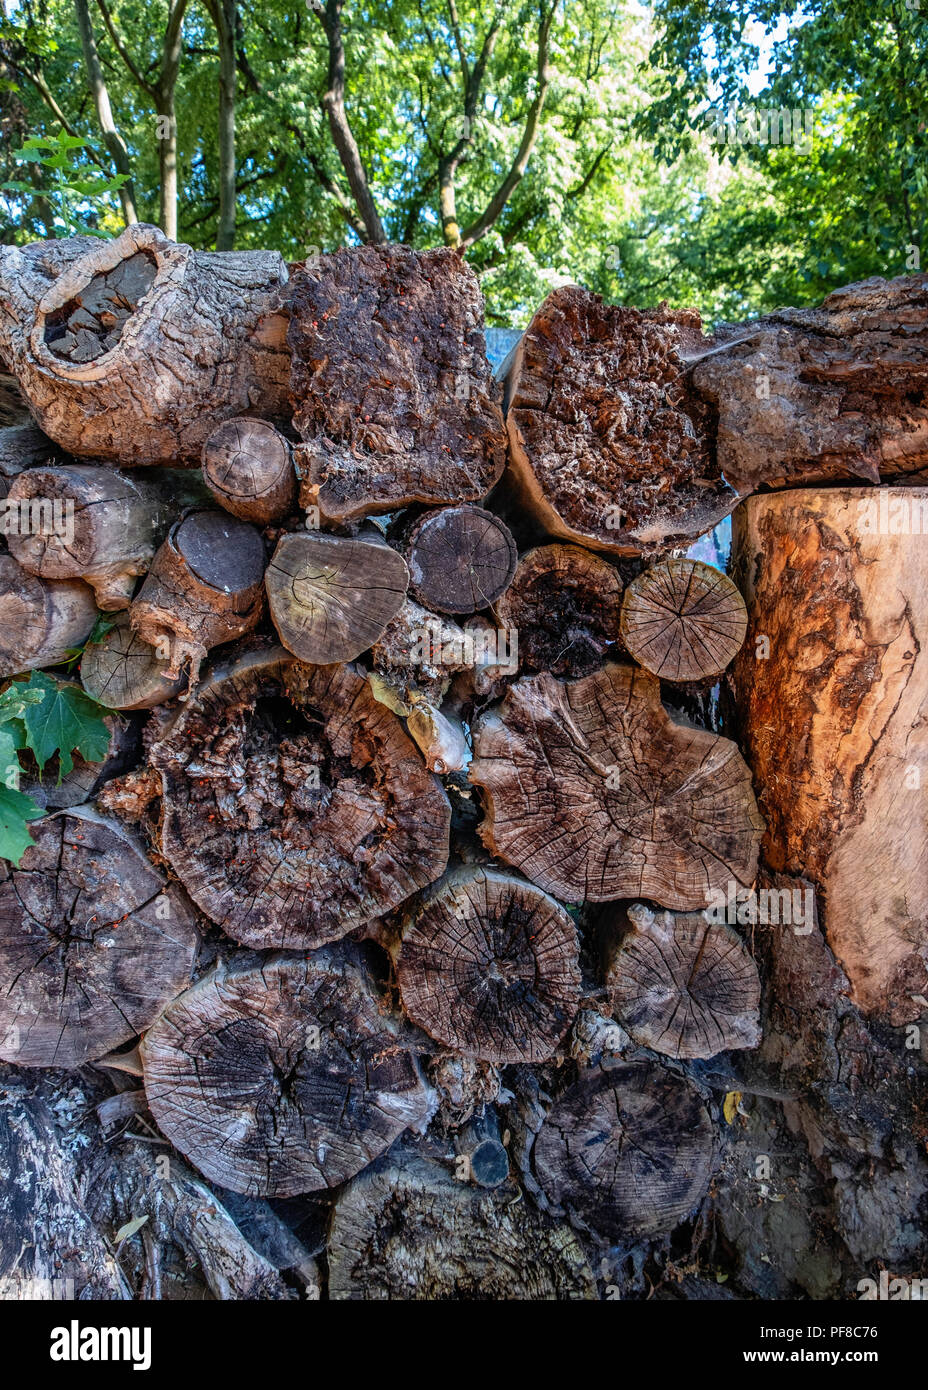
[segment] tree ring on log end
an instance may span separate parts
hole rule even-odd
[[[505,592],[515,572],[517,557],[515,542],[506,524],[491,512],[470,504],[429,512],[417,522],[410,537],[407,552],[412,590],[429,610],[455,614],[471,614],[489,607]]]
[[[203,446],[202,463],[204,479],[218,502],[228,511],[242,519],[264,524],[284,518],[296,503],[297,482],[290,445],[285,437],[269,422],[249,417],[238,417],[222,422],[210,435]]]
[[[432,1037],[463,1055],[495,1063],[538,1062],[551,1056],[572,1021],[579,1003],[580,977],[576,928],[568,913],[554,899],[528,883],[491,870],[462,868],[449,874],[405,925],[396,971],[404,1008],[411,1019]]]
[[[272,958],[258,967],[213,971],[173,1003],[144,1037],[141,1048],[145,1088],[151,1111],[162,1132],[208,1179],[239,1193],[282,1197],[339,1185],[370,1163],[409,1126],[420,1127],[429,1116],[433,1101],[413,1055],[403,1046],[397,1022],[384,1014],[359,952],[341,949],[337,955],[324,950],[306,959]]]
[[[587,1074],[556,1099],[535,1141],[532,1160],[540,1186],[550,1201],[601,1234],[611,1238],[649,1237],[670,1231],[693,1211],[708,1190],[717,1154],[714,1127],[700,1094],[692,1085],[655,1063],[630,1063]]]
[[[307,666],[276,647],[250,652],[212,671],[163,739],[152,748],[149,760],[161,771],[164,791],[163,851],[196,904],[234,940],[254,948],[313,949],[390,910],[440,876],[448,864],[450,803],[394,714],[374,699],[364,675],[348,666]]]
[[[0,862],[0,1056],[20,1066],[76,1067],[122,1045],[151,1024],[166,1003],[187,987],[199,943],[194,914],[184,895],[153,868],[134,839],[122,827],[82,808],[50,816],[33,827],[35,844],[24,853],[19,869]]]
[[[716,568],[701,562],[683,558],[666,561],[645,571],[627,587],[621,610],[621,636],[630,655],[650,672],[672,683],[699,680],[720,675],[739,652],[747,632],[747,614],[744,600],[734,583]]]

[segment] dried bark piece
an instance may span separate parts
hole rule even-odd
[[[426,607],[443,613],[471,614],[490,606],[504,593],[512,579],[517,564],[517,548],[508,527],[492,513],[469,504],[430,512],[417,521],[406,548],[412,591]]]
[[[28,574],[10,555],[0,555],[0,678],[34,669],[58,664],[86,640],[93,628],[97,614],[92,589],[81,581],[47,581]]]
[[[212,672],[163,739],[150,750],[150,762],[162,772],[164,794],[163,851],[198,906],[234,940],[258,948],[313,949],[386,912],[439,877],[447,865],[451,807],[394,714],[374,699],[363,674],[348,666],[308,666],[294,661],[281,647],[250,652]]]
[[[694,681],[719,676],[735,657],[744,640],[748,620],[743,598],[731,580],[717,569],[702,562],[682,558],[668,560],[646,570],[627,587],[621,610],[621,636],[630,655],[650,672],[670,682]]]
[[[674,1058],[707,1058],[729,1049],[754,1048],[762,1041],[759,1023],[760,986],[757,968],[741,937],[727,924],[708,922],[704,913],[682,914],[655,912],[638,903],[627,908],[628,931],[607,951],[606,980],[617,1020],[637,1043]]]
[[[0,348],[42,429],[52,440],[76,455],[118,462],[122,466],[198,461],[202,445],[219,420],[245,412],[284,417],[289,366],[279,299],[288,274],[280,253],[268,251],[208,252],[173,243],[152,225],[134,224],[111,242],[83,236],[0,250],[0,293],[7,309],[0,331]],[[114,322],[101,341],[99,314],[109,314],[116,299],[132,311]],[[80,308],[88,325],[59,330],[86,297],[95,312]],[[147,270],[139,277],[140,256],[155,269],[146,290]],[[111,281],[117,271],[123,276],[113,296]]]
[[[324,950],[304,959],[270,958],[258,967],[213,971],[173,1003],[144,1037],[141,1048],[146,1093],[159,1129],[207,1178],[235,1192],[282,1197],[339,1185],[372,1161],[408,1127],[422,1127],[430,1112],[431,1099],[414,1056],[403,1044],[399,1023],[383,1011],[369,972],[358,952],[343,950],[337,955]]]
[[[580,979],[577,935],[573,920],[556,901],[530,884],[491,870],[469,868],[453,871],[429,894],[424,904],[404,922],[396,977],[407,1016],[432,1037],[464,1055],[496,1063],[539,1062],[551,1056],[567,1030],[579,1004]]]
[[[515,682],[500,705],[488,711],[476,722],[470,781],[484,790],[486,815],[479,834],[490,851],[511,863],[539,886],[568,902],[643,897],[685,912],[707,906],[714,891],[726,892],[730,880],[748,887],[754,880],[763,822],[756,808],[749,772],[734,743],[709,732],[675,723],[660,703],[659,681],[641,670],[609,662],[600,672],[565,684],[545,673]]]
[[[600,666],[610,646],[618,640],[622,581],[617,569],[605,559],[578,546],[557,543],[534,548],[521,557],[511,585],[493,607],[499,625],[517,630],[520,664],[528,671],[548,670],[555,676],[575,678],[588,674]]]
[[[494,1196],[455,1179],[438,1164],[410,1154],[390,1154],[352,1181],[336,1202],[328,1247],[329,1295],[335,1300],[548,1300],[595,1299],[597,1285],[576,1234],[507,1194]]]
[[[286,517],[296,505],[297,482],[290,445],[284,436],[269,422],[247,417],[226,420],[212,432],[203,446],[202,463],[204,480],[221,506],[239,518],[263,525]]]
[[[394,510],[413,501],[428,503],[480,501],[500,477],[505,459],[505,434],[485,354],[482,301],[476,276],[454,251],[444,248],[420,253],[403,246],[381,245],[347,249],[319,257],[318,265],[297,270],[291,283],[288,340],[292,353],[291,392],[295,404],[294,421],[304,443],[295,450],[303,507],[318,505],[323,518],[339,522]]]
[[[285,647],[302,660],[320,665],[352,660],[378,641],[404,601],[408,585],[408,571],[402,556],[384,543],[365,538],[352,539],[322,534],[299,533],[282,536],[267,570],[266,582],[271,618]]]
[[[173,525],[156,555],[146,579],[130,607],[130,623],[137,635],[155,649],[158,656],[167,659],[166,678],[177,679],[185,662],[190,662],[189,681],[195,685],[201,662],[211,648],[241,637],[255,628],[263,612],[265,553],[261,535],[254,527],[219,511],[195,511]]]
[[[26,850],[18,870],[0,860],[0,1057],[19,1066],[76,1067],[122,1045],[151,1024],[166,1003],[187,986],[199,943],[194,914],[184,895],[151,866],[138,842],[120,826],[83,807],[50,816],[32,826],[35,844]]]
[[[138,577],[146,573],[158,547],[179,511],[207,497],[197,474],[179,470],[151,470],[143,480],[110,468],[79,465],[67,467],[39,467],[26,470],[13,480],[8,496],[35,524],[8,537],[10,551],[27,572],[49,579],[83,579],[93,587],[98,607],[107,612],[128,608]]]
[[[82,685],[89,695],[110,708],[125,710],[149,709],[177,696],[185,688],[186,680],[182,675],[172,680],[167,675],[168,659],[159,659],[155,650],[132,631],[128,614],[121,614],[114,627],[99,641],[84,648],[80,671]]]
[[[505,377],[510,476],[522,505],[554,537],[622,556],[649,553],[689,543],[726,517],[738,500],[714,457],[710,422],[704,404],[688,390],[683,349],[699,332],[699,317],[691,312],[671,313],[662,307],[645,311],[604,305],[601,298],[573,285],[555,290],[536,313],[513,355]]]
[[[691,1084],[656,1064],[630,1063],[587,1073],[554,1102],[534,1144],[533,1159],[536,1176],[547,1198],[596,1231],[612,1239],[650,1237],[669,1231],[688,1217],[707,1192],[717,1152],[712,1123],[699,1093]]]
[[[919,1019],[928,987],[928,825],[922,808],[928,755],[928,547],[928,488],[800,489],[750,498],[736,516],[732,569],[743,589],[749,610],[749,636],[733,670],[740,725],[768,824],[763,859],[776,872],[808,878],[815,884],[827,940],[851,982],[851,998],[863,1012],[901,1024]]]

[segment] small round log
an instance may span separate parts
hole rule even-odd
[[[68,467],[43,467],[26,469],[15,478],[8,493],[8,505],[15,503],[19,508],[20,530],[9,535],[9,550],[28,572],[50,579],[83,578],[94,590],[98,607],[107,612],[128,608],[138,577],[146,573],[157,548],[179,511],[205,497],[198,475],[185,470],[152,470],[142,480],[110,468],[79,465]]]
[[[449,874],[429,895],[425,903],[404,924],[396,975],[405,1011],[430,1036],[464,1055],[495,1063],[538,1062],[551,1056],[569,1027],[579,1004],[580,978],[577,935],[573,920],[552,898],[531,885],[491,870],[464,868]]]
[[[150,709],[177,696],[185,688],[186,680],[182,675],[172,680],[167,676],[168,660],[159,658],[155,650],[132,631],[128,614],[121,614],[113,628],[99,641],[85,647],[80,668],[81,681],[86,692],[101,703],[113,709],[130,710]]]
[[[406,550],[411,589],[427,608],[443,613],[471,614],[489,607],[505,592],[515,572],[517,555],[515,543],[506,524],[492,513],[476,506],[462,505],[429,512],[418,521],[410,535]]]
[[[384,913],[438,878],[448,865],[450,805],[438,782],[427,770],[396,715],[374,699],[364,675],[350,666],[304,666],[277,647],[252,651],[213,671],[167,733],[150,751],[150,762],[162,772],[164,803],[162,850],[200,908],[235,941],[257,948],[313,949]]]
[[[474,757],[467,775],[484,793],[486,816],[479,832],[488,849],[516,867],[540,887],[569,903],[645,897],[672,909],[690,911],[707,906],[714,892],[726,893],[730,880],[748,888],[755,878],[763,823],[754,800],[750,773],[734,743],[710,732],[676,723],[662,706],[658,679],[636,668],[611,662],[588,677],[564,684],[546,673],[515,682],[501,703],[480,716],[474,727]]]
[[[345,538],[322,534],[293,533],[282,537],[268,566],[266,584],[271,618],[285,647],[302,660],[318,665],[352,660],[377,642],[406,599],[408,572],[402,556],[380,540]]]
[[[29,574],[9,555],[0,555],[0,678],[30,670],[58,664],[83,643],[93,629],[97,614],[92,590],[81,581],[43,580]]]
[[[336,1202],[328,1244],[329,1296],[337,1300],[476,1300],[499,1301],[584,1300],[596,1298],[596,1283],[577,1235],[566,1225],[552,1220],[506,1192],[492,1194],[458,1180],[438,1164],[411,1154],[390,1154],[352,1181]],[[395,1236],[396,1213],[402,1213],[402,1228]]]
[[[627,588],[621,609],[621,636],[629,653],[643,667],[669,682],[684,682],[720,676],[737,654],[748,630],[745,602],[734,583],[717,569],[702,562],[685,559],[670,559],[645,571]]]
[[[668,1056],[682,1059],[707,1058],[730,1049],[754,1048],[762,1041],[759,1023],[760,984],[756,965],[740,936],[726,923],[710,923],[702,913],[678,914],[655,912],[638,903],[627,909],[628,931],[607,949],[606,978],[616,1018],[636,1043]]]
[[[369,1164],[409,1126],[420,1127],[430,1114],[431,1098],[414,1057],[403,1045],[399,1024],[383,1011],[368,970],[358,952],[345,950],[336,955],[323,951],[305,959],[271,958],[257,967],[214,971],[176,1000],[146,1034],[140,1047],[145,1087],[152,1114],[165,1136],[210,1180],[241,1194],[282,1197],[337,1186]]]
[[[556,543],[535,548],[521,558],[512,583],[493,609],[500,626],[517,631],[520,663],[526,671],[548,670],[558,677],[577,678],[598,669],[611,644],[618,640],[622,581],[617,569],[602,558],[578,546]]]
[[[650,1237],[668,1232],[690,1215],[707,1191],[715,1163],[716,1149],[713,1124],[696,1088],[655,1063],[631,1063],[588,1073],[559,1097],[551,1109],[534,1144],[533,1160],[537,1180],[548,1199],[594,1230],[611,1239]]]
[[[264,525],[284,518],[296,506],[297,482],[290,445],[284,436],[269,422],[249,417],[240,417],[222,422],[210,435],[203,446],[202,465],[204,480],[220,506],[241,519]]]
[[[178,678],[184,664],[189,661],[189,681],[195,685],[201,662],[211,648],[242,636],[255,628],[263,611],[265,555],[263,539],[254,527],[221,511],[195,511],[175,524],[156,554],[149,573],[129,610],[132,629],[167,662],[166,676],[170,681]]]
[[[139,843],[115,821],[108,821],[84,807],[46,817],[32,827],[35,843],[25,853],[17,870],[0,860],[0,1056],[20,1066],[77,1067],[125,1043],[151,1024],[167,1002],[187,986],[199,943],[194,914],[184,894],[152,867]]]

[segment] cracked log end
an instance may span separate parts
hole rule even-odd
[[[417,522],[410,536],[406,552],[412,590],[421,603],[431,610],[454,614],[471,614],[490,607],[505,592],[515,572],[517,557],[516,545],[505,523],[493,514],[481,508],[465,505],[429,512]]]
[[[591,676],[562,683],[546,673],[515,682],[501,704],[482,714],[475,726],[470,781],[483,790],[486,815],[479,833],[487,847],[547,891],[570,903],[642,897],[685,912],[707,906],[714,891],[727,892],[729,881],[748,887],[754,882],[763,823],[752,793],[750,773],[734,743],[709,732],[676,723],[662,706],[657,678],[629,666],[611,663]]]
[[[153,647],[132,632],[128,614],[121,614],[115,625],[100,641],[85,647],[80,668],[81,683],[88,694],[109,708],[125,710],[149,709],[174,698],[185,688],[186,680],[181,675],[172,680],[167,676],[168,660],[159,659]]]
[[[244,417],[225,421],[214,430],[204,444],[202,459],[203,476],[215,499],[223,508],[239,518],[262,525],[285,518],[296,507],[297,483],[290,443],[273,425],[258,419]]]
[[[491,870],[461,868],[448,876],[404,925],[396,975],[407,1015],[432,1037],[462,1054],[495,1063],[538,1062],[552,1056],[578,1008],[580,982],[577,935],[573,920],[556,901],[532,885]]]
[[[163,851],[199,907],[235,941],[257,948],[313,949],[388,911],[438,878],[447,866],[451,805],[394,714],[374,699],[364,675],[349,666],[303,666],[278,647],[248,654],[212,672],[149,758],[162,772],[164,792]]]
[[[610,646],[618,640],[622,580],[617,569],[606,560],[581,547],[557,543],[532,549],[521,558],[511,585],[493,607],[499,626],[517,630],[520,664],[527,671],[548,670],[557,677],[577,678],[598,669]]]
[[[740,650],[747,628],[747,616],[743,598],[729,578],[712,566],[684,558],[665,561],[645,571],[627,587],[621,610],[621,636],[630,655],[643,667],[664,680],[676,682],[703,680],[721,675]]]

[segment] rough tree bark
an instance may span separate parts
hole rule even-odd
[[[671,559],[647,569],[627,587],[622,605],[620,631],[625,647],[634,660],[655,675],[670,682],[697,681],[716,677],[726,669],[741,647],[748,626],[743,598],[734,583],[713,566],[688,559]]]
[[[489,607],[501,597],[511,582],[517,563],[516,545],[506,524],[492,513],[474,506],[457,506],[426,513],[414,526],[405,548],[412,591],[426,607],[442,613],[471,614]]]
[[[493,608],[499,625],[517,631],[520,669],[532,672],[546,670],[558,677],[579,678],[598,668],[612,645],[618,640],[622,581],[619,571],[606,560],[578,546],[552,544],[534,548],[521,558],[512,583]]]

